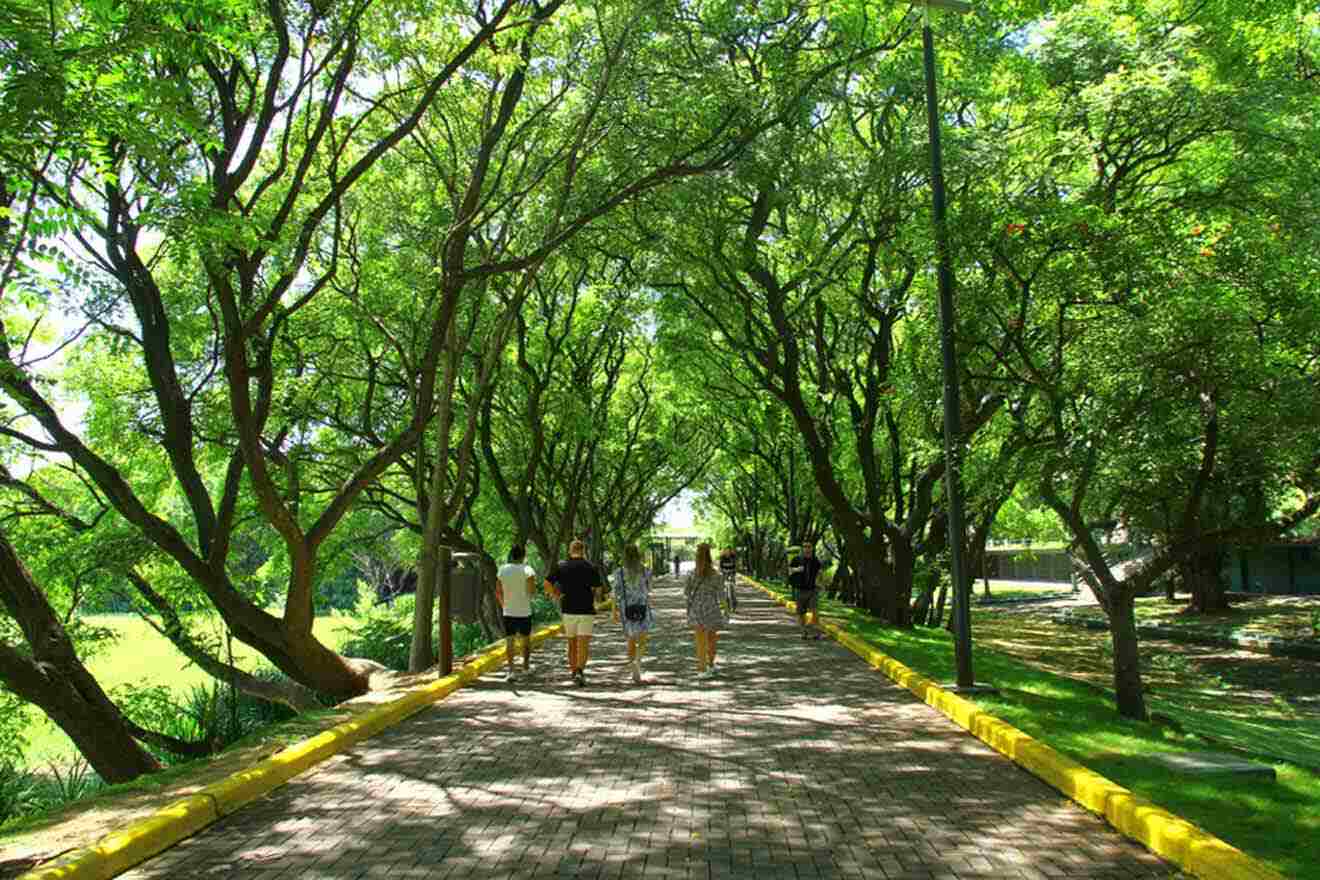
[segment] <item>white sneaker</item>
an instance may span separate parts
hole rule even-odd
[[[714,670],[709,668],[698,673],[696,677],[701,680],[708,680],[714,678]]]

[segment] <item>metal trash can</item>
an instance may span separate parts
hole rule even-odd
[[[450,618],[458,622],[469,623],[476,621],[481,589],[481,572],[478,555],[473,553],[452,553],[451,558],[453,566],[450,579]]]

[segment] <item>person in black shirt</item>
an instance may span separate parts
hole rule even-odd
[[[803,640],[819,639],[823,636],[818,627],[817,610],[817,578],[822,567],[821,561],[814,556],[814,545],[810,540],[803,543],[801,553],[789,561],[789,585],[793,588],[797,614],[801,627]],[[807,614],[810,614],[812,627],[808,626]]]
[[[572,679],[577,686],[585,685],[584,670],[589,657],[589,647],[595,615],[594,593],[604,582],[599,572],[585,557],[585,544],[576,538],[570,545],[568,559],[555,565],[546,577],[546,588],[550,595],[561,599],[561,614],[567,642],[568,663]]]

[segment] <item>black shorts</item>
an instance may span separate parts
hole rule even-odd
[[[531,617],[513,617],[506,615],[503,618],[505,634],[510,637],[517,635],[530,636],[531,632]]]
[[[796,611],[799,616],[803,616],[807,613],[816,611],[818,594],[818,590],[814,589],[810,590],[794,590],[796,607]]]

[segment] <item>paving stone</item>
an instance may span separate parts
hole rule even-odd
[[[335,757],[124,876],[128,880],[170,877],[221,877],[248,880],[350,880],[375,877],[468,880],[490,877],[817,880],[821,878],[940,878],[1169,877],[1171,867],[998,755],[832,642],[801,642],[793,619],[776,605],[744,588],[737,618],[720,641],[720,673],[714,680],[696,681],[679,583],[662,577],[654,597],[659,623],[640,687],[631,683],[619,630],[600,616],[585,688],[574,688],[563,673],[564,644],[557,641],[538,650],[539,665],[530,677],[507,684],[490,675],[425,711]]]

